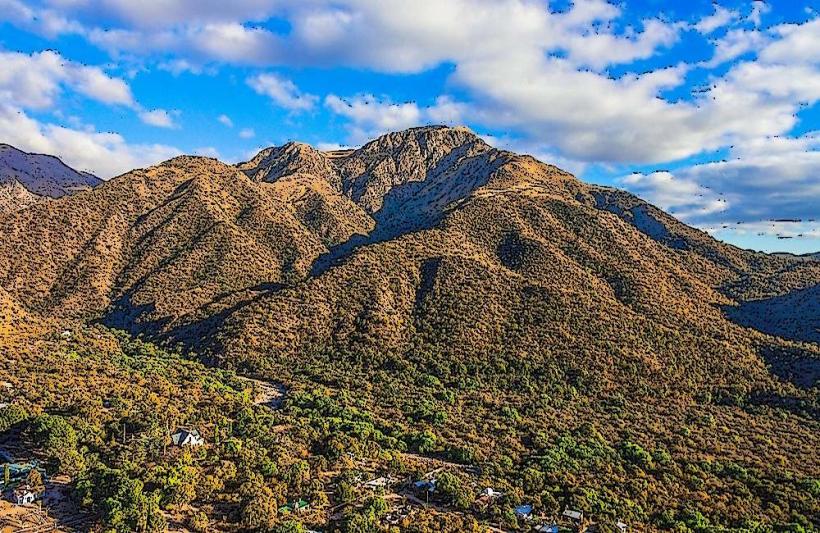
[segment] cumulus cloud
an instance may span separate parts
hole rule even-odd
[[[646,174],[636,173],[620,179],[619,183],[626,188],[650,200],[653,204],[683,220],[702,219],[711,215],[727,211],[730,207],[729,201],[720,193],[713,192],[710,188],[689,177],[683,172],[681,178],[668,171],[659,171]]]
[[[291,111],[306,111],[312,109],[318,100],[318,96],[307,93],[303,93],[292,81],[271,73],[264,73],[252,77],[247,80],[248,85],[255,91],[270,98],[275,104]]]
[[[217,121],[229,128],[233,128],[234,125],[232,119],[228,116],[224,114],[217,116]]]
[[[53,105],[57,96],[67,87],[101,103],[134,106],[135,102],[129,86],[124,80],[110,76],[98,67],[86,66],[65,59],[57,53],[50,50],[37,53],[28,54],[13,52],[0,52],[0,62],[4,66],[0,71],[0,95],[6,103],[29,108],[43,109]]]
[[[762,16],[770,11],[771,7],[763,0],[753,0],[752,9],[748,19],[750,21],[758,28],[762,23]]]
[[[239,137],[243,139],[250,139],[254,137],[255,137],[256,133],[255,132],[252,128],[243,128],[243,129],[239,131]]]
[[[0,0],[0,22],[9,22],[33,32],[51,38],[66,34],[82,34],[85,30],[82,24],[61,14],[57,11],[52,9],[34,9],[28,5],[18,0]]]
[[[326,96],[324,105],[334,113],[348,120],[348,145],[358,145],[384,133],[408,128],[414,126],[433,123],[454,125],[460,122],[467,108],[466,104],[455,101],[448,97],[438,97],[432,106],[421,107],[415,102],[394,103],[387,99],[380,99],[371,94],[358,95],[351,98],[343,98],[333,94]]]
[[[630,63],[636,60],[649,58],[657,52],[658,48],[672,45],[678,39],[680,26],[668,24],[657,20],[649,20],[644,22],[644,28],[642,32],[627,36],[620,36],[612,33],[592,32],[581,35],[571,35],[566,42],[570,59],[578,66],[588,66],[599,70],[614,64]]]
[[[783,233],[783,224],[800,224],[803,234],[820,229],[820,223],[814,220],[818,214],[816,199],[820,197],[820,132],[813,132],[797,137],[766,137],[749,140],[733,148],[728,160],[694,165],[671,172],[657,172],[646,174],[634,174],[620,180],[620,184],[661,207],[671,211],[685,221],[706,228],[716,229],[739,223],[761,228],[777,228],[772,233]]]
[[[802,24],[786,24],[775,26],[770,32],[777,37],[759,53],[760,60],[769,63],[787,63],[820,64],[820,18],[815,18]]]
[[[138,113],[140,120],[146,124],[163,128],[169,128],[173,129],[178,127],[174,120],[169,112],[163,109],[156,109],[148,111],[142,111]]]
[[[701,18],[699,22],[694,25],[694,29],[699,32],[705,34],[710,34],[721,28],[726,26],[738,19],[740,15],[737,11],[731,10],[715,4],[713,14]]]
[[[750,52],[755,52],[763,48],[770,40],[766,34],[758,30],[735,29],[729,31],[721,38],[714,42],[715,50],[712,59],[703,63],[703,66],[710,67],[714,67],[725,63]]]
[[[4,141],[24,150],[56,155],[74,168],[89,171],[103,178],[109,178],[135,168],[147,166],[169,158],[180,153],[175,147],[158,144],[129,144],[120,134],[98,132],[91,126],[86,126],[76,129],[49,123],[44,123],[30,117],[22,110],[3,102],[0,106],[0,129]]]

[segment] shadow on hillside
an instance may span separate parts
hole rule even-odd
[[[204,318],[198,320],[194,319],[177,326],[170,327],[170,319],[149,320],[145,318],[154,311],[154,304],[136,305],[132,303],[130,294],[123,296],[112,305],[112,310],[99,321],[105,326],[126,331],[133,336],[144,334],[161,343],[169,341],[180,345],[184,351],[194,351],[213,344],[213,334],[228,316],[257,301],[264,297],[287,288],[287,285],[278,283],[263,283],[243,290],[223,293],[217,296],[208,304],[199,309],[203,310],[213,306],[220,307],[218,311],[201,313]],[[235,303],[223,303],[234,299]]]
[[[760,347],[758,354],[763,358],[772,373],[779,378],[789,382],[800,388],[809,389],[817,385],[820,378],[820,358],[796,347],[769,345]]]
[[[469,147],[463,146],[454,150],[428,171],[424,180],[393,186],[383,198],[382,207],[372,215],[376,223],[374,229],[367,235],[357,234],[345,242],[331,248],[329,252],[320,256],[314,263],[311,270],[311,276],[319,276],[332,267],[341,263],[361,247],[394,239],[403,235],[431,228],[441,220],[449,205],[470,195],[474,190],[487,184],[494,171],[504,163],[502,157],[487,162],[488,152],[469,157],[464,157]],[[458,172],[448,176],[448,171],[458,165]],[[477,172],[470,172],[474,165]],[[361,199],[354,195],[355,200]]]
[[[727,318],[740,325],[752,328],[771,335],[797,341],[820,343],[820,284],[815,286],[770,298],[743,302],[737,306],[726,306],[722,308]]]

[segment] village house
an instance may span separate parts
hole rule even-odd
[[[205,442],[204,438],[201,436],[197,430],[190,430],[182,428],[178,428],[171,436],[172,441],[174,445],[182,447],[184,446],[195,447],[203,445]]]
[[[363,486],[370,490],[376,490],[387,489],[391,485],[397,481],[396,479],[391,476],[382,476],[384,477],[379,477],[366,482]]]
[[[36,499],[36,495],[28,485],[24,485],[17,488],[13,491],[13,501],[18,505],[30,505],[34,503]]]
[[[517,518],[525,520],[530,520],[532,515],[533,506],[529,504],[523,504],[525,505],[520,505],[515,508],[515,514]]]
[[[556,524],[545,524],[541,525],[535,528],[536,533],[559,533],[559,526]]]
[[[480,493],[479,497],[475,500],[474,506],[479,509],[485,509],[488,507],[499,498],[504,495],[502,492],[494,490],[493,488],[487,487]]]
[[[435,479],[431,480],[419,480],[414,483],[414,489],[418,492],[426,492],[430,493],[435,492],[436,486],[436,480]]]
[[[574,524],[579,525],[583,520],[583,512],[569,509],[565,509],[561,516],[569,520]]]
[[[300,513],[307,510],[309,508],[309,504],[306,500],[300,499],[300,500],[284,505],[279,508],[279,512],[283,514],[296,513]]]
[[[616,528],[623,533],[625,533],[629,530],[627,524],[620,520],[618,520],[616,524]]]
[[[481,495],[490,498],[494,499],[503,496],[503,492],[497,491],[490,487],[486,487],[482,492]]]

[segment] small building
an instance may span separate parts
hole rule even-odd
[[[486,497],[491,499],[495,499],[500,497],[503,496],[503,492],[497,491],[490,487],[487,487],[482,491],[481,496]]]
[[[300,500],[293,502],[287,504],[279,508],[279,512],[283,514],[296,513],[301,513],[309,508],[309,504],[306,500],[300,499]]]
[[[182,447],[184,446],[195,447],[203,445],[205,442],[204,438],[201,436],[197,430],[191,430],[180,428],[175,431],[171,436],[172,441],[174,445]]]
[[[414,482],[414,489],[419,492],[426,492],[430,493],[435,492],[436,486],[436,480],[435,479],[431,480],[422,480]]]
[[[626,523],[620,520],[616,521],[616,526],[621,533],[625,533],[628,531],[628,527]]]
[[[556,524],[544,524],[536,527],[535,531],[538,533],[559,533],[559,526]]]
[[[583,512],[569,509],[565,509],[563,513],[562,512],[562,517],[570,520],[575,523],[580,523],[583,519]]]
[[[529,504],[520,505],[515,508],[515,513],[516,517],[520,519],[527,520],[531,519],[532,512],[533,510],[533,506]]]
[[[389,476],[385,477],[379,477],[366,482],[362,485],[368,489],[373,490],[386,489],[397,480]]]
[[[18,505],[30,505],[34,503],[36,499],[36,495],[31,489],[28,485],[24,485],[17,488],[13,491],[13,501]]]

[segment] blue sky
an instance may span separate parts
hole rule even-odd
[[[321,147],[356,146],[384,132],[427,123],[465,124],[497,146],[531,154],[572,171],[584,180],[629,189],[686,221],[740,246],[769,251],[815,252],[820,249],[820,20],[808,1],[727,1],[485,0],[141,0],[0,0],[0,140],[27,150],[57,154],[73,166],[107,177],[181,153],[211,155],[230,162],[247,159],[260,148],[298,139]]]

